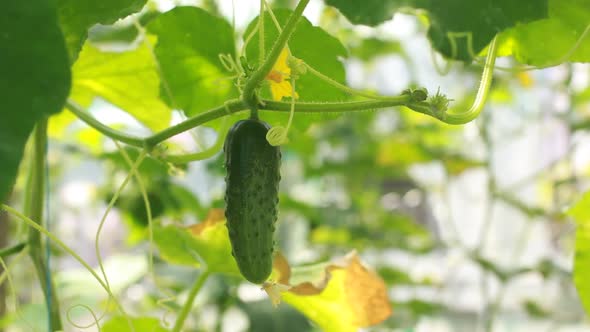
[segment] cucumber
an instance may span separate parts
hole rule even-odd
[[[240,120],[229,130],[224,146],[226,174],[226,193],[225,197],[226,205],[225,215],[233,255],[241,273],[247,280],[253,283],[260,284],[266,281],[272,270],[275,225],[277,218],[278,190],[280,179],[280,162],[281,156],[280,149],[269,144],[266,139],[266,134],[270,128],[268,124],[256,119]]]

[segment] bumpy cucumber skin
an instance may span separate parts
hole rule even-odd
[[[270,128],[268,124],[256,119],[240,120],[229,130],[224,146],[226,174],[226,208],[225,213],[230,240],[232,247],[232,253],[243,276],[252,283],[260,284],[266,281],[272,270],[275,225],[277,218],[278,192],[280,177],[280,165],[281,155],[279,147],[273,147],[266,141],[266,134]]]

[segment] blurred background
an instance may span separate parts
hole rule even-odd
[[[277,244],[293,266],[330,260],[356,249],[365,263],[378,272],[388,285],[393,314],[386,322],[365,331],[444,332],[590,331],[572,281],[572,260],[575,226],[564,213],[590,186],[590,65],[568,64],[541,70],[516,71],[510,59],[499,58],[489,99],[482,116],[465,126],[450,126],[406,109],[391,109],[324,116],[295,114],[295,121],[312,122],[307,131],[292,129],[289,144],[284,146]],[[425,86],[431,93],[439,89],[452,99],[451,109],[468,108],[478,86],[482,68],[481,62],[469,65],[448,63],[431,50],[424,23],[413,14],[396,14],[394,19],[376,28],[352,26],[338,12],[319,1],[311,1],[304,16],[344,42],[350,55],[343,59],[349,86],[395,96],[409,86]],[[50,230],[93,266],[97,266],[94,244],[96,231],[107,205],[129,170],[114,144],[78,120],[50,133],[49,159],[50,167],[49,202]],[[131,314],[142,313],[173,323],[173,317],[159,300],[175,295],[166,305],[178,311],[195,276],[195,269],[169,264],[155,254],[154,273],[162,278],[159,286],[149,281],[147,218],[137,182],[130,183],[107,218],[101,237],[101,250],[111,286]],[[186,331],[319,331],[303,315],[286,305],[273,309],[266,295],[256,286],[215,274],[199,295],[186,325]],[[223,155],[219,153],[211,159],[173,168],[149,158],[141,169],[156,222],[191,224],[205,219],[208,209],[224,206],[224,180]],[[11,258],[9,265],[15,293],[4,283],[0,291],[0,331],[44,331],[47,323],[44,302],[27,256]],[[105,295],[86,270],[65,253],[54,248],[52,263],[63,309],[70,308],[71,320],[80,326],[93,322],[89,312],[76,304],[85,304],[100,312],[105,308]],[[233,13],[238,37],[259,11],[256,1],[232,1],[211,0],[203,1],[154,1],[139,17],[148,17],[180,5],[199,5],[231,21]],[[125,49],[139,43],[133,17],[111,26],[94,26],[89,40],[97,46]],[[89,110],[101,121],[141,136],[149,132],[136,121],[104,100],[95,99]],[[199,128],[174,138],[174,143],[190,151],[211,145],[218,135],[211,128]],[[0,244],[22,236],[27,228],[14,220],[9,229],[0,229]],[[66,323],[66,331],[97,331],[95,327],[83,329]],[[19,205],[23,181],[15,192],[12,204]],[[276,7],[293,6],[292,1],[273,1]],[[183,114],[176,113],[172,123],[183,120]],[[135,158],[138,151],[128,150]]]

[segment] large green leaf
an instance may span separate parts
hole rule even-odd
[[[160,81],[156,63],[149,47],[144,42],[134,50],[122,52],[107,52],[97,49],[87,42],[73,68],[73,85],[71,98],[83,106],[89,106],[94,98],[101,97],[124,110],[133,116],[148,127],[154,130],[160,130],[165,128],[170,124],[171,110],[159,99],[159,89]]]
[[[581,300],[587,312],[590,314],[590,228],[590,192],[588,192],[570,209],[569,213],[575,220],[577,226],[576,231],[575,247],[574,270],[574,282]]]
[[[232,252],[225,220],[223,210],[219,209],[214,209],[209,212],[207,219],[197,224],[187,227],[172,225],[161,227],[159,226],[154,228],[154,240],[159,249],[162,258],[171,263],[196,267],[200,266],[201,261],[206,264],[208,271],[233,275],[239,275],[239,271],[236,263],[231,253]]]
[[[377,0],[372,0],[360,2],[353,0],[326,0],[326,3],[337,8],[353,23],[375,26],[391,18],[400,7],[409,7],[426,10],[430,21],[430,25],[428,33],[431,42],[436,49],[447,57],[464,60],[468,60],[483,49],[497,33],[517,25],[527,23],[547,17],[547,0],[473,0],[469,1],[461,0],[391,0],[387,1]],[[453,51],[452,43],[448,36],[449,33],[461,34],[464,36],[455,38],[456,51]],[[469,49],[468,34],[472,44],[472,50]]]
[[[190,235],[186,229],[174,225],[164,226],[165,227],[158,226],[154,227],[154,240],[159,250],[161,258],[172,264],[183,265],[195,267],[199,267],[200,263],[198,259],[198,254],[190,252],[188,242],[190,242]]]
[[[556,65],[565,61],[582,62],[590,62],[590,38],[587,31],[583,36],[586,29],[590,29],[590,0],[549,0],[549,18],[514,27],[501,34],[502,42],[501,55],[508,55],[513,54],[519,62],[540,67]]]
[[[78,55],[87,36],[89,28],[97,23],[106,24],[111,24],[120,19],[138,11],[144,6],[147,0],[102,0],[98,1],[94,0],[53,0],[57,5],[60,24],[65,37],[68,50],[73,63]]]
[[[47,0],[32,0],[28,1],[10,1],[3,3],[0,13],[0,83],[0,201],[9,192],[14,181],[26,141],[35,123],[40,119],[60,111],[69,92],[70,86],[70,72],[67,53],[63,37],[59,29],[55,12]]]
[[[153,20],[148,26],[148,30],[158,37],[155,52],[161,67],[164,81],[161,90],[162,97],[172,107],[182,109],[189,116],[220,105],[229,98],[237,96],[237,90],[229,76],[234,75],[226,70],[219,59],[220,54],[235,55],[235,49],[232,29],[229,23],[225,20],[196,7],[177,7]]]
[[[358,44],[351,48],[351,55],[357,57],[362,60],[368,62],[383,55],[394,54],[400,55],[405,59],[408,57],[403,52],[402,45],[398,41],[394,40],[389,40],[377,38],[362,38]]]
[[[325,0],[326,4],[335,7],[353,23],[372,26],[376,26],[392,18],[393,14],[401,7],[407,5],[411,5],[415,2],[411,0],[391,0],[387,1],[381,0],[368,0],[364,1],[348,0]]]
[[[132,330],[129,324],[129,320],[122,316],[118,316],[111,319],[104,324],[101,328],[102,332],[129,332],[133,331],[160,332],[164,332],[169,331],[160,325],[160,320],[156,318],[148,317],[139,317],[130,319],[132,325],[134,329]]]

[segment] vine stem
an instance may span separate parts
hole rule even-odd
[[[304,63],[307,70],[320,79],[333,86],[336,88],[348,93],[352,95],[356,95],[367,98],[377,100],[395,100],[396,96],[391,97],[387,96],[383,96],[362,91],[351,88],[333,79],[317,70],[308,64]]]
[[[178,317],[172,330],[172,332],[180,332],[189,313],[192,308],[195,298],[208,278],[211,273],[206,269],[204,269],[194,283],[190,290],[186,301],[180,312]]]
[[[256,94],[256,90],[273,66],[290,37],[310,0],[301,0],[296,7],[282,30],[272,47],[268,56],[246,81],[240,99],[232,99],[227,101],[222,105],[187,119],[177,124],[145,138],[136,137],[113,129],[101,123],[85,111],[81,107],[71,100],[67,100],[66,107],[80,119],[106,136],[118,141],[137,147],[143,148],[149,153],[158,144],[176,135],[218,118],[248,109],[252,110],[252,115],[256,117],[256,110],[261,109],[272,111],[290,111],[290,104],[275,101],[259,100]],[[352,89],[336,81],[307,65],[307,69],[319,78],[332,85],[349,93],[373,99],[371,101],[318,103],[294,103],[295,110],[302,112],[340,112],[357,111],[400,106],[405,106],[417,112],[434,117],[448,124],[464,124],[472,120],[481,113],[491,84],[493,70],[497,51],[495,36],[490,45],[482,78],[474,103],[468,111],[459,113],[445,112],[437,112],[429,102],[417,102],[405,93],[399,96],[382,96]],[[175,156],[171,159],[181,162],[193,160],[210,155],[208,150],[205,154],[198,154]],[[261,18],[264,14],[265,1],[261,0]],[[260,35],[261,28],[259,18],[257,31]],[[247,43],[253,34],[246,38]],[[265,37],[259,36],[261,40]]]
[[[165,161],[175,164],[184,164],[193,161],[202,160],[207,159],[212,157],[221,150],[223,146],[228,132],[229,124],[226,117],[219,129],[217,138],[214,144],[208,148],[199,152],[183,154],[165,155],[161,158]]]
[[[243,90],[242,99],[250,108],[255,109],[259,106],[255,96],[255,91],[259,84],[261,83],[272,68],[293,32],[306,7],[310,0],[301,0],[289,18],[285,26],[270,50],[269,55],[255,72],[250,77],[246,82]],[[259,39],[265,37],[259,35]]]
[[[143,146],[150,150],[156,145],[171,137],[215,119],[231,114],[239,112],[247,109],[246,105],[239,99],[233,99],[218,107],[190,118],[178,124],[168,128],[145,139]],[[344,102],[318,103],[295,102],[295,111],[312,113],[331,112],[342,112],[357,111],[408,105],[411,101],[411,97],[405,94],[395,97],[390,97],[386,100]],[[284,102],[268,100],[261,100],[256,108],[263,110],[286,112],[290,112],[292,106],[290,102]]]
[[[264,0],[260,0],[260,10],[258,27],[259,39],[259,65],[262,66],[265,58],[265,43],[264,22],[265,2]]]
[[[31,162],[26,189],[27,196],[24,211],[27,216],[36,221],[41,225],[43,218],[43,211],[45,200],[46,149],[47,143],[47,119],[42,119],[37,124],[34,130],[31,155]],[[32,261],[36,271],[39,283],[43,291],[49,316],[49,327],[51,331],[58,331],[62,329],[59,302],[57,298],[55,287],[51,278],[50,279],[51,272],[45,260],[46,257],[42,247],[42,242],[41,235],[33,229],[29,229],[28,238],[29,255]]]
[[[390,97],[386,100],[357,101],[347,102],[331,102],[325,103],[303,102],[294,102],[295,112],[311,113],[334,112],[349,112],[401,106],[407,106],[411,101],[411,96],[406,94],[394,97]],[[260,107],[260,109],[271,111],[290,112],[291,106],[291,102],[285,102],[269,100],[262,100]]]
[[[497,36],[494,36],[490,44],[487,57],[485,62],[479,87],[473,104],[468,111],[458,113],[446,112],[440,116],[440,120],[446,123],[457,125],[468,123],[479,116],[484,107],[492,80],[496,57],[497,57]]]
[[[79,105],[72,100],[68,99],[66,102],[66,108],[76,115],[78,118],[97,130],[102,133],[106,136],[127,144],[138,147],[143,147],[144,143],[143,139],[133,136],[124,133],[113,129],[105,125],[100,122],[87,112]]]
[[[176,135],[221,117],[246,110],[247,106],[240,99],[233,99],[228,101],[223,105],[189,118],[177,124],[145,138],[134,137],[113,129],[101,123],[86,112],[80,108],[73,107],[75,104],[68,102],[68,108],[84,122],[106,136],[118,141],[140,148],[146,148],[149,152],[157,145],[166,140]],[[304,113],[341,112],[361,111],[366,110],[386,108],[400,106],[412,106],[411,98],[408,94],[404,94],[397,96],[389,97],[385,100],[316,103],[310,102],[295,102],[295,111]],[[261,100],[257,107],[262,110],[284,112],[289,112],[291,107],[291,103],[269,100]],[[415,111],[429,115],[432,115],[428,112],[414,109]]]
[[[4,259],[14,254],[16,254],[20,252],[24,249],[26,248],[26,243],[22,242],[15,245],[8,247],[0,249],[0,258]]]
[[[286,127],[286,131],[285,136],[288,132],[292,123],[293,118],[295,111],[295,99],[296,94],[295,83],[296,85],[295,79],[292,75],[290,78],[291,88],[291,96],[289,116],[288,122]]]
[[[145,139],[143,145],[150,151],[153,147],[169,138],[203,124],[226,115],[241,111],[247,109],[247,108],[241,100],[237,99],[233,99],[226,102],[225,104],[187,119],[175,125],[161,131]]]

